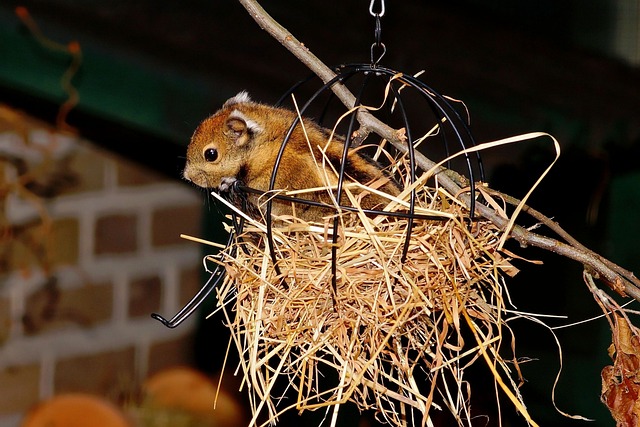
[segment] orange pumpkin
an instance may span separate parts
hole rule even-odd
[[[76,393],[62,394],[40,403],[27,413],[21,427],[131,427],[130,423],[125,416],[117,407],[106,400],[92,395]]]
[[[187,367],[176,367],[163,370],[150,377],[145,383],[143,387],[145,394],[153,405],[168,408],[178,409],[196,416],[204,420],[208,420],[217,426],[238,426],[243,425],[243,412],[239,403],[223,390],[218,393],[216,402],[216,386],[211,379],[198,371]]]

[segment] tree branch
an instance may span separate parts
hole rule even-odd
[[[633,273],[622,268],[585,247],[563,230],[549,218],[525,205],[523,209],[564,239],[566,243],[530,231],[516,224],[508,233],[523,246],[533,246],[547,250],[582,263],[590,273],[604,281],[610,288],[623,295],[629,295],[640,302],[640,281]],[[254,0],[239,0],[259,26],[282,44],[325,83],[335,78],[336,74],[290,33],[276,21]],[[465,180],[459,174],[442,167],[437,167],[435,162],[416,151],[415,156],[417,166],[426,171],[435,169],[440,185],[452,194],[459,194],[458,198],[468,207],[471,205],[471,197],[461,189]],[[406,138],[403,133],[388,126],[362,108],[358,113],[358,120],[361,126],[360,134],[365,136],[370,132],[374,132],[391,143],[400,151],[404,153],[408,151]],[[480,203],[476,203],[476,211],[478,215],[490,221],[503,230],[508,226],[508,220],[497,214],[492,208]],[[350,109],[354,107],[356,99],[346,86],[339,83],[332,86],[332,90],[345,106]],[[516,200],[505,195],[501,195],[511,203]]]

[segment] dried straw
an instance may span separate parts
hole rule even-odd
[[[339,212],[338,242],[332,243],[332,218],[323,224],[309,224],[292,217],[279,217],[273,230],[278,270],[274,266],[267,242],[264,225],[252,220],[241,235],[236,236],[234,245],[222,252],[218,260],[226,269],[228,276],[218,291],[220,309],[224,312],[241,358],[241,369],[250,395],[254,417],[251,424],[275,422],[279,414],[289,409],[306,410],[326,409],[334,426],[341,404],[351,400],[362,410],[373,409],[379,418],[397,426],[412,424],[432,425],[429,412],[446,407],[462,426],[470,417],[468,403],[471,387],[463,377],[464,368],[482,358],[489,364],[496,382],[512,399],[517,408],[530,421],[512,378],[514,365],[503,360],[499,354],[504,324],[502,273],[515,274],[515,269],[498,249],[501,232],[488,221],[467,221],[468,212],[455,198],[437,186],[424,185],[428,177],[422,176],[415,185],[417,193],[416,214],[439,215],[439,220],[415,219],[406,259],[401,259],[407,232],[407,219],[389,216],[368,216],[360,212]],[[407,212],[409,189],[397,197],[385,195],[389,200],[387,212]],[[295,391],[295,402],[284,403],[282,385]],[[335,290],[332,279],[332,248],[335,244],[337,254]],[[405,160],[401,159],[394,165],[395,171],[407,169]],[[347,188],[352,205],[358,207],[358,198]]]

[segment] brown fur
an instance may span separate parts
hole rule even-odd
[[[226,102],[218,112],[203,121],[195,131],[188,148],[184,178],[202,187],[213,189],[226,193],[230,190],[230,183],[237,179],[249,187],[264,191],[268,190],[276,158],[286,134],[296,117],[293,111],[252,102],[243,91]],[[325,148],[330,132],[305,118],[302,125],[296,127],[285,149],[276,177],[274,190],[297,190],[324,186],[326,181],[321,172],[322,154],[317,146]],[[384,183],[379,189],[393,195],[399,194],[398,188],[394,181],[385,175],[374,162],[351,149],[347,159],[345,183],[354,178],[365,185],[381,178]],[[334,136],[326,151],[327,158],[337,169],[342,157],[343,143]],[[318,220],[329,211],[296,204],[295,211],[297,216],[307,220]],[[366,194],[359,205],[366,209],[381,207],[387,201],[373,194]],[[276,215],[292,214],[291,203],[274,201],[272,211]],[[294,196],[330,203],[326,190]],[[212,149],[217,150],[217,158],[213,161],[205,159],[205,152]],[[337,175],[329,170],[328,176],[332,185],[337,183]],[[257,196],[249,196],[249,202],[255,206],[259,203]],[[240,207],[238,198],[232,198],[233,203]],[[349,204],[344,196],[341,203]]]

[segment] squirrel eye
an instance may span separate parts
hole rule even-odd
[[[214,162],[218,157],[218,152],[217,150],[213,148],[209,148],[204,151],[204,157],[207,162]]]

